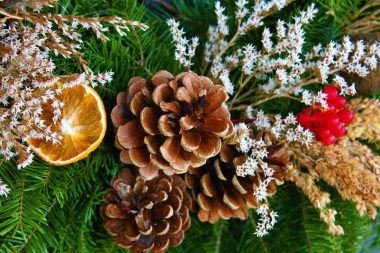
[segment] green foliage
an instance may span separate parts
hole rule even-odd
[[[324,8],[326,12],[329,16],[333,17],[334,21],[340,24],[341,25],[347,25],[351,23],[356,17],[359,12],[361,5],[365,3],[367,1],[359,0],[322,0],[321,2],[320,0],[320,5]]]
[[[368,235],[368,220],[360,218],[355,210],[354,205],[350,203],[344,202],[335,193],[333,199],[333,205],[339,213],[337,223],[343,226],[345,230],[345,235],[341,237],[335,237],[328,233],[327,227],[319,218],[319,213],[309,202],[309,200],[292,185],[285,185],[272,201],[271,205],[279,214],[279,218],[278,223],[274,230],[269,236],[262,239],[246,235],[246,240],[243,241],[242,249],[253,248],[258,248],[263,249],[258,252],[357,252],[360,247],[360,242],[364,237]],[[243,250],[241,252],[250,252]]]
[[[118,151],[113,148],[113,128],[109,127],[105,140],[101,147],[87,158],[73,165],[64,167],[50,167],[38,159],[30,166],[22,170],[17,170],[14,161],[6,162],[0,159],[0,176],[11,188],[11,193],[8,198],[0,197],[0,252],[126,252],[116,245],[104,230],[98,212],[104,190],[110,179],[122,166],[118,161]],[[369,252],[374,247],[380,247],[380,241],[377,235],[380,230],[378,221],[372,226],[368,219],[358,217],[353,204],[342,200],[334,193],[333,205],[338,211],[338,223],[344,227],[346,234],[342,237],[333,237],[328,233],[326,225],[319,219],[319,215],[306,198],[293,185],[284,185],[271,201],[272,206],[279,214],[279,221],[273,232],[268,236],[260,239],[254,236],[256,215],[251,212],[249,221],[222,221],[214,225],[202,223],[193,214],[192,225],[182,246],[168,250],[173,253],[196,252],[348,252],[359,252],[363,239],[367,239],[362,252]],[[102,97],[109,113],[114,105],[117,92],[126,88],[131,76],[140,75],[148,78],[161,68],[177,73],[182,69],[174,59],[172,40],[165,23],[169,14],[161,10],[157,13],[152,13],[141,6],[134,0],[62,0],[56,7],[56,13],[92,16],[118,15],[127,19],[142,20],[151,27],[146,33],[133,28],[126,37],[120,37],[114,31],[109,32],[110,42],[100,43],[91,33],[84,31],[85,35],[84,54],[91,68],[96,72],[111,70],[115,72],[114,81],[107,86],[97,88]],[[308,45],[326,42],[338,38],[342,29],[339,22],[331,23],[332,19],[343,18],[346,12],[355,10],[358,1],[352,0],[339,1],[323,0],[320,7],[321,13],[307,30]],[[184,21],[186,29],[191,34],[205,36],[208,24],[214,22],[213,7],[214,0],[179,0],[174,2],[177,11],[175,15]],[[275,19],[280,18],[288,20],[301,9],[308,5],[311,1],[297,1],[268,21],[272,26]],[[59,74],[72,73],[80,70],[80,65],[69,59],[58,59]],[[276,101],[265,110],[286,112],[295,105],[284,101]],[[258,34],[253,33],[244,38],[243,42],[257,41]],[[333,10],[334,15],[326,16],[324,10]],[[222,2],[232,7],[233,1],[226,1]]]
[[[328,233],[326,224],[320,220],[318,211],[312,206],[307,198],[292,185],[288,184],[280,188],[278,192],[271,201],[271,207],[279,213],[279,220],[274,229],[268,236],[261,238],[256,237],[254,234],[256,226],[256,216],[254,212],[250,212],[250,218],[246,221],[232,220],[219,222],[215,225],[206,224],[202,224],[194,218],[191,229],[187,232],[185,241],[180,247],[172,249],[168,252],[182,253],[189,252],[226,252],[237,253],[262,252],[266,253],[273,252],[358,252],[361,248],[361,242],[370,235],[371,231],[370,221],[366,218],[359,217],[356,211],[353,203],[349,203],[341,200],[337,193],[333,194],[333,200],[334,206],[338,212],[337,223],[343,226],[345,230],[345,235],[341,237],[335,237]]]

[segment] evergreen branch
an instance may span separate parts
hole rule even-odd
[[[307,229],[305,229],[305,236],[307,244],[308,247],[311,252],[314,252],[313,249],[309,234],[307,233],[309,233]],[[304,205],[301,206],[302,214],[302,223],[304,227],[307,222],[307,218],[306,214],[305,207]]]
[[[26,240],[25,241],[18,250],[18,251],[22,251],[27,245],[30,241],[33,235],[35,235],[36,231],[37,231],[37,227],[36,228],[35,226],[29,234]],[[44,216],[44,218],[46,218],[56,204],[57,203],[55,199],[50,206],[49,207],[49,208]],[[42,222],[41,221],[36,225],[40,226]]]
[[[137,41],[138,47],[139,48],[140,60],[137,62],[140,62],[141,67],[144,63],[144,55],[140,39],[136,31],[136,29],[132,28],[132,30],[134,34]],[[153,73],[150,74],[153,75]]]
[[[22,227],[23,225],[23,221],[22,223],[23,217],[23,213],[24,199],[25,183],[24,179],[23,172],[21,172],[22,178],[21,176],[22,184],[20,194],[20,199],[19,204],[20,202],[20,208],[18,218],[18,223],[17,227]],[[15,229],[15,233],[12,235],[15,235],[16,231]]]

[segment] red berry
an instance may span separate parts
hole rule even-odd
[[[340,96],[338,96],[338,97],[331,101],[337,110],[342,109],[346,104],[346,99],[344,97]]]
[[[335,137],[342,137],[345,133],[346,132],[344,126],[340,121],[338,116],[334,113],[330,112],[326,112],[326,124],[325,124],[327,127]]]
[[[332,100],[327,100],[328,108],[327,110],[330,111],[334,111],[335,113],[336,109],[334,103]]]
[[[334,112],[329,111],[325,113],[325,119],[326,125],[330,128],[331,124],[332,126],[336,126],[340,124],[341,124],[341,123],[338,117],[335,112]]]
[[[302,126],[308,129],[315,128],[319,126],[324,124],[323,117],[323,112],[322,112],[318,109],[314,109],[311,107],[307,107],[309,108],[305,108],[299,115],[297,119],[297,120],[300,124]]]
[[[309,128],[310,126],[310,122],[311,112],[312,108],[308,107],[309,108],[306,108],[301,112],[297,118],[297,120],[301,126],[306,127],[304,128]]]
[[[306,128],[309,128],[310,126],[310,116],[306,113],[300,113],[302,114],[298,115],[297,120],[299,124],[300,122],[300,125]]]
[[[328,85],[330,86],[326,86],[323,90],[323,93],[327,94],[329,100],[332,100],[338,97],[339,95],[339,93],[338,88],[332,85]]]
[[[319,118],[323,117],[324,112],[319,109],[314,109],[312,112],[312,117],[315,118]]]
[[[348,109],[344,109],[340,111],[337,114],[341,122],[345,124],[350,124],[352,121],[354,117],[354,113],[350,110]]]
[[[322,127],[317,130],[316,134],[319,140],[326,145],[330,145],[334,143],[336,141],[336,137],[332,134],[330,130],[327,128]]]
[[[335,126],[331,128],[330,129],[331,133],[336,137],[338,138],[344,136],[346,134],[346,130],[343,124],[341,122],[340,124]]]
[[[314,109],[312,115],[310,119],[311,123],[311,125],[315,126],[319,126],[324,124],[325,112],[324,112],[319,109]]]

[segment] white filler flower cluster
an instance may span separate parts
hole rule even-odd
[[[286,6],[291,0],[256,1],[256,5],[250,7],[247,0],[237,0],[234,20],[237,28],[233,29],[228,25],[231,18],[224,14],[225,10],[218,0],[215,5],[217,24],[209,27],[207,40],[204,44],[203,62],[207,65],[201,66],[202,70],[210,69],[210,75],[224,85],[229,94],[234,95],[231,102],[230,110],[245,110],[249,103],[247,91],[252,97],[259,92],[263,92],[267,95],[264,99],[251,103],[254,106],[279,97],[286,97],[298,100],[309,106],[314,101],[320,103],[322,107],[327,105],[324,97],[319,93],[313,94],[304,87],[313,84],[326,84],[333,82],[340,87],[341,95],[353,95],[356,93],[354,84],[349,84],[337,73],[343,71],[356,74],[363,77],[376,68],[380,54],[380,44],[376,42],[371,44],[365,45],[363,41],[352,42],[348,36],[343,38],[341,43],[331,42],[325,47],[318,45],[314,46],[310,52],[305,52],[304,47],[305,42],[303,26],[309,24],[317,12],[316,6],[312,4],[289,22],[278,20],[275,28],[269,27],[264,27],[260,43],[249,43],[239,47],[236,42],[247,33],[264,25],[263,19],[274,12]],[[173,20],[167,21],[171,29],[176,46],[176,59],[186,67],[192,66],[189,62],[194,55],[195,47],[198,43],[198,38],[193,38],[192,43],[184,37],[184,32],[179,27],[179,23]],[[238,71],[240,75],[235,84],[229,74],[234,71]],[[244,100],[245,103],[239,106],[231,106]],[[241,94],[244,89],[245,93]]]

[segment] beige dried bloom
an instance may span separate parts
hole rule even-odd
[[[296,166],[303,164],[297,164],[294,167],[293,164],[289,164],[286,169],[285,180],[292,182],[299,188],[300,188],[309,199],[312,204],[315,208],[319,209],[320,213],[320,217],[327,225],[331,234],[336,235],[340,235],[344,234],[343,228],[339,225],[335,225],[335,215],[338,213],[333,209],[327,208],[327,206],[331,201],[329,193],[321,191],[319,187],[316,185],[315,180],[319,180],[308,173],[301,172]]]
[[[63,104],[59,97],[62,89],[76,85],[89,85],[104,84],[112,79],[112,72],[94,74],[88,66],[80,51],[82,44],[81,35],[78,31],[80,27],[93,31],[101,41],[107,40],[105,33],[108,29],[104,25],[105,23],[114,28],[120,35],[124,35],[129,26],[135,26],[145,29],[145,25],[137,22],[123,20],[118,17],[85,18],[73,16],[38,12],[45,7],[51,7],[57,0],[34,1],[30,0],[6,0],[0,2],[0,154],[7,160],[18,154],[18,168],[23,168],[32,162],[33,156],[30,149],[25,143],[29,138],[42,139],[56,143],[60,142],[62,136],[52,131],[52,126],[60,123],[61,108]],[[60,56],[65,58],[74,57],[82,66],[84,72],[65,76],[57,76],[52,73],[57,69],[51,55]],[[50,104],[52,108],[42,108],[40,104]]]
[[[371,143],[375,143],[379,149],[380,147],[380,100],[375,99],[363,98],[357,98],[350,101],[349,106],[352,111],[354,111],[355,115],[353,122],[347,126],[347,136],[351,139],[358,139],[367,140]]]
[[[287,168],[285,176],[286,181],[292,182],[299,188],[300,188],[309,199],[314,207],[321,210],[325,209],[327,205],[331,202],[330,195],[329,193],[321,191],[315,182],[316,178],[313,178],[312,174],[301,172],[297,167],[296,169],[291,163]]]
[[[368,214],[373,219],[376,215],[375,207],[380,206],[380,157],[375,155],[370,149],[359,142],[345,137],[340,140],[335,145],[329,146],[325,146],[321,143],[317,142],[306,148],[303,147],[301,152],[305,154],[301,163],[309,169],[310,173],[314,174],[321,179],[336,189],[344,199],[355,201],[358,212],[362,215]]]
[[[333,209],[327,209],[320,213],[320,218],[328,225],[329,231],[332,235],[336,235],[336,236],[345,234],[343,229],[340,225],[336,225],[335,222],[335,217],[337,213],[337,211]]]

